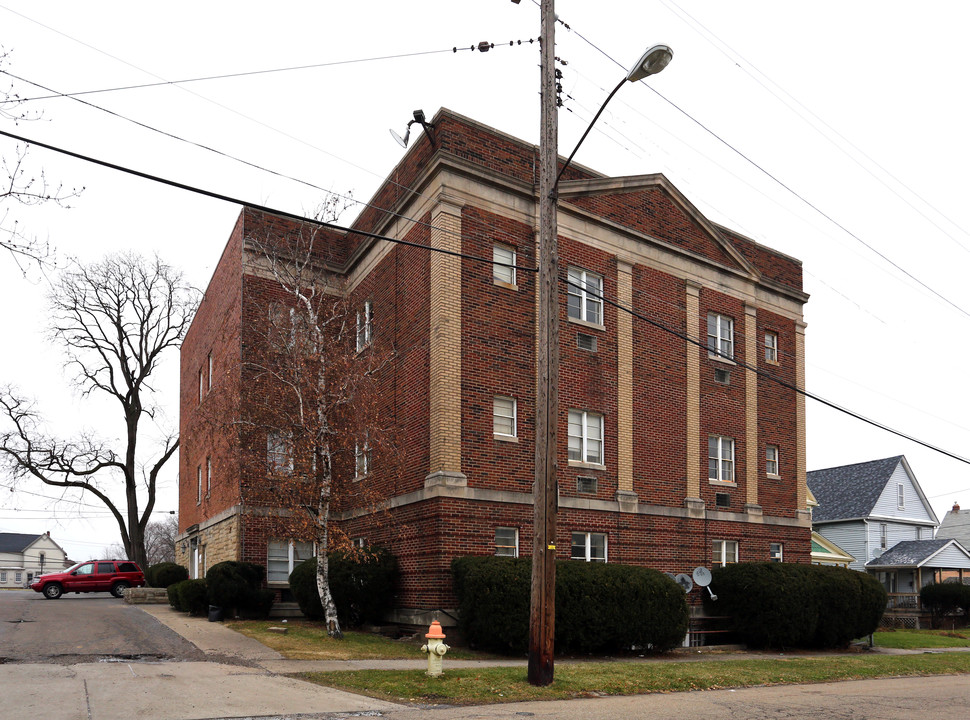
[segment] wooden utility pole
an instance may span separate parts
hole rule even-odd
[[[557,478],[557,450],[559,351],[558,257],[557,248],[557,201],[556,194],[558,131],[555,55],[555,23],[554,0],[541,0],[541,122],[539,150],[539,258],[537,338],[538,370],[534,499],[534,541],[533,546],[528,678],[531,685],[544,686],[552,684],[554,673],[556,522],[558,497]]]

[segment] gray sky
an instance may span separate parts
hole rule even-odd
[[[970,6],[958,0],[919,4],[891,1],[817,2],[650,0],[631,2],[560,0],[557,53],[565,61],[559,151],[568,155],[601,102],[646,47],[662,42],[674,48],[674,61],[660,76],[620,90],[575,160],[611,175],[663,172],[706,216],[804,262],[809,390],[835,403],[964,456],[968,455],[966,358],[970,343],[970,209],[966,168],[970,166],[965,70],[970,66]],[[431,115],[442,105],[534,143],[538,136],[538,45],[522,42],[539,36],[539,10],[531,1],[490,0],[341,3],[294,2],[44,3],[0,0],[0,44],[13,53],[8,72],[61,93],[329,63],[323,67],[32,101],[45,119],[4,129],[114,163],[291,212],[311,212],[326,189],[366,201],[403,154],[387,130],[402,132],[416,107]],[[204,288],[240,209],[34,148],[30,164],[66,184],[87,187],[71,210],[13,208],[21,222],[67,255],[90,261],[119,248],[159,254]],[[106,407],[77,402],[61,368],[61,355],[44,340],[46,283],[35,273],[25,280],[6,257],[0,258],[1,334],[0,381],[15,383],[38,399],[53,427],[65,433],[83,426],[115,438],[122,430]],[[940,518],[956,499],[970,505],[970,467],[808,401],[808,469],[905,454]],[[91,498],[53,504],[20,491],[0,494],[0,531],[50,532],[75,559],[96,555],[117,539],[117,530]],[[161,377],[168,411],[159,426],[177,427],[177,356],[171,355]],[[174,461],[156,507],[163,511],[177,507]],[[31,99],[53,93],[10,77],[15,92]],[[450,49],[495,42],[489,53]],[[0,137],[0,154],[11,156],[14,143]],[[22,489],[49,496],[40,485]]]

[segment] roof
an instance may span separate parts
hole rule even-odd
[[[957,510],[951,510],[947,512],[941,524],[937,533],[937,537],[953,538],[964,542],[965,539],[970,539],[970,510],[959,509]]]
[[[811,492],[817,500],[818,507],[813,508],[813,522],[866,517],[870,514],[883,491],[903,457],[901,455],[884,459],[807,472],[807,483]]]
[[[880,556],[871,560],[866,564],[866,568],[891,567],[913,567],[924,566],[938,553],[951,544],[964,553],[970,560],[970,553],[954,539],[937,538],[929,540],[916,540],[899,542]]]
[[[23,552],[27,547],[41,536],[40,534],[6,533],[0,533],[0,552],[7,553],[16,553]]]
[[[847,564],[855,561],[855,557],[846,552],[840,547],[831,541],[825,538],[814,530],[811,535],[811,554],[813,562]]]

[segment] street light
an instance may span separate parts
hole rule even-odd
[[[534,524],[529,641],[528,678],[531,685],[544,686],[553,683],[554,659],[556,519],[558,509],[557,468],[559,341],[557,218],[557,189],[560,178],[603,110],[625,81],[634,82],[663,70],[673,57],[669,47],[661,45],[650,48],[609,95],[561,169],[556,173],[558,154],[555,61],[555,23],[554,0],[541,0],[541,39],[539,177],[538,215],[539,247],[537,342],[537,368],[535,482],[533,490]]]

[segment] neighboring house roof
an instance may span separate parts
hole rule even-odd
[[[957,540],[937,538],[930,540],[901,541],[880,556],[869,561],[866,565],[867,569],[910,567],[952,567],[952,561],[948,560],[936,565],[933,561],[948,548],[952,547],[965,558],[967,563],[970,563],[970,553]]]
[[[41,537],[41,535],[35,534],[11,533],[0,533],[0,552],[7,553],[21,553],[31,544]]]
[[[956,504],[953,509],[947,512],[937,532],[937,537],[942,538],[955,539],[959,541],[966,547],[970,547],[970,510],[961,509]]]
[[[825,538],[813,530],[811,537],[811,555],[813,563],[830,564],[844,564],[846,565],[855,561],[855,557],[846,552],[836,544]]]

